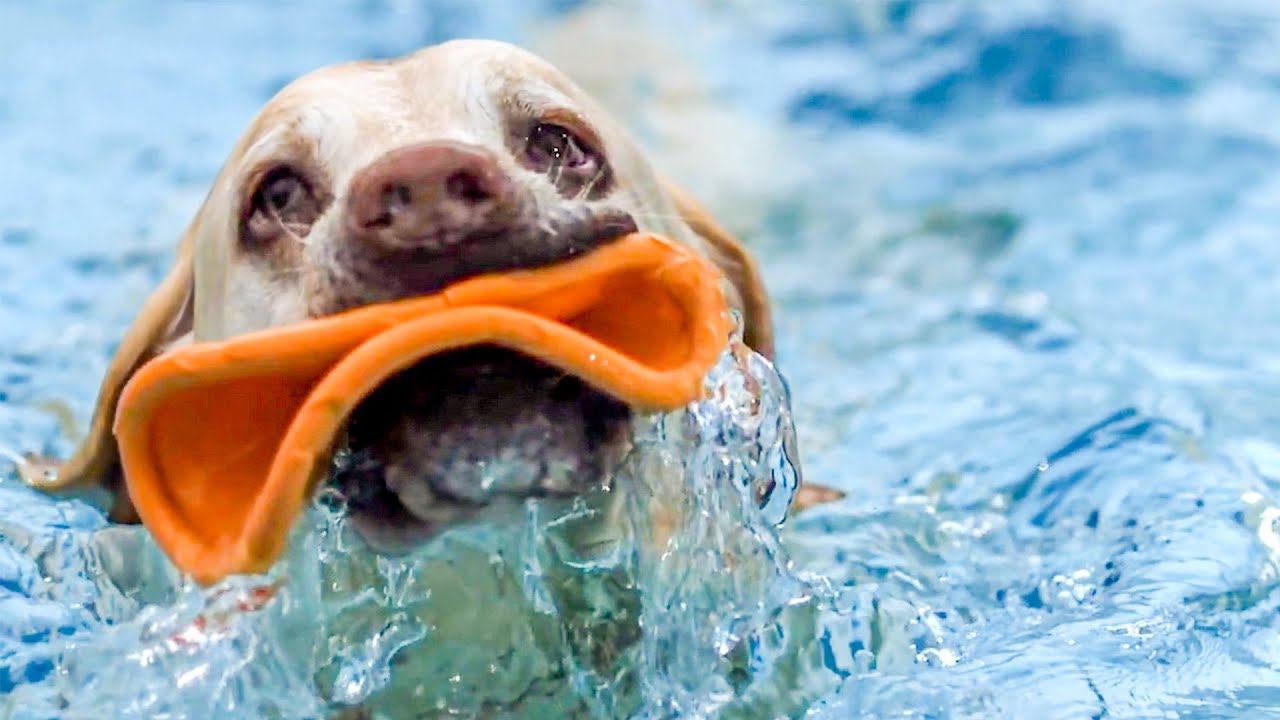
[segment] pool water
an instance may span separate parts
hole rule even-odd
[[[799,452],[773,456],[738,475],[693,470],[701,509],[756,493],[753,484],[799,460],[807,480],[844,489],[845,500],[788,518],[775,545],[774,506],[740,505],[741,535],[701,534],[702,555],[674,568],[648,557],[608,559],[641,594],[603,595],[649,620],[613,664],[578,664],[573,699],[597,715],[648,713],[648,717],[782,713],[820,718],[1280,718],[1280,321],[1280,245],[1272,236],[1280,211],[1280,9],[1263,0],[1003,1],[832,0],[790,3],[741,0],[568,2],[359,0],[316,7],[245,2],[165,4],[130,0],[109,5],[0,3],[0,453],[69,450],[68,433],[84,423],[108,355],[145,294],[164,272],[177,237],[251,113],[288,79],[319,65],[356,57],[389,57],[455,35],[513,39],[549,57],[628,121],[662,170],[688,186],[759,253],[776,303],[780,369],[787,378]],[[247,620],[237,614],[188,656],[163,644],[198,617],[254,594],[247,580],[212,598],[181,585],[139,533],[111,531],[90,504],[49,500],[23,489],[9,473],[0,484],[0,687],[16,717],[153,716],[171,694],[175,716],[316,716],[318,681],[330,698],[371,698],[398,649],[432,637],[430,626],[325,604],[350,642],[321,660],[292,645],[321,598],[288,597]],[[757,582],[733,587],[677,583],[729,548],[756,559]],[[352,572],[387,597],[414,584],[382,566]],[[310,536],[322,557],[331,518],[320,516]],[[730,409],[700,416],[714,427],[739,427]],[[630,672],[616,696],[603,673]],[[718,378],[724,380],[769,370],[747,364]],[[537,582],[516,593],[537,610]],[[724,433],[706,432],[679,462]]]

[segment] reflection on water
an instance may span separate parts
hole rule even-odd
[[[28,558],[58,576],[47,579],[65,597],[73,585],[61,581],[69,568],[81,574],[78,603],[88,616],[89,630],[26,649],[28,680],[11,698],[10,710],[22,717],[317,717],[343,707],[363,707],[378,716],[687,717],[798,712],[828,688],[813,672],[817,610],[835,599],[828,587],[794,572],[777,536],[800,478],[787,389],[770,364],[735,341],[708,378],[708,397],[682,411],[637,421],[637,444],[609,489],[574,500],[537,500],[493,506],[473,522],[447,532],[407,557],[385,559],[364,549],[339,510],[320,499],[296,531],[289,555],[270,576],[232,578],[205,590],[179,580],[140,529],[87,527],[67,534],[58,547],[27,545]]]

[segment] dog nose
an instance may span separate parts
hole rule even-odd
[[[394,150],[380,158],[361,171],[352,181],[347,202],[347,215],[350,231],[360,240],[388,248],[408,248],[431,244],[444,244],[490,225],[511,204],[512,184],[492,153],[481,147],[455,142],[437,141]]]

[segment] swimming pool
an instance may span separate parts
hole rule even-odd
[[[690,186],[759,251],[778,306],[779,364],[789,382],[806,478],[847,490],[845,501],[790,519],[783,533],[797,572],[827,578],[836,590],[820,616],[814,651],[825,694],[809,710],[814,717],[1024,718],[1141,717],[1279,717],[1280,405],[1280,250],[1271,231],[1279,220],[1280,11],[1259,0],[1106,3],[841,1],[799,3],[709,2],[349,2],[308,9],[243,3],[170,5],[136,1],[107,6],[0,6],[0,333],[0,449],[68,449],[50,400],[68,402],[83,423],[110,349],[170,257],[174,241],[234,139],[258,105],[290,78],[315,66],[359,56],[391,56],[452,35],[487,35],[518,41],[548,55],[627,118],[665,170]],[[82,633],[102,633],[100,618],[131,613],[126,599],[101,595],[74,569],[87,532],[103,523],[94,509],[28,494],[6,475],[0,553],[0,691],[47,683],[56,670],[34,651]]]

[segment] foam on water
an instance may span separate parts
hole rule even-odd
[[[332,498],[321,497],[295,531],[289,556],[268,576],[231,578],[205,590],[177,577],[142,530],[103,526],[89,510],[52,545],[33,541],[23,546],[12,527],[3,545],[49,595],[78,611],[74,626],[65,620],[43,642],[12,647],[9,665],[24,675],[7,703],[13,717],[319,717],[343,707],[365,707],[381,718],[456,714],[493,716],[700,717],[757,712],[766,706],[793,713],[822,693],[817,677],[798,683],[819,606],[831,606],[831,590],[794,572],[777,536],[800,478],[787,389],[770,363],[735,341],[708,377],[708,397],[679,412],[637,420],[636,445],[608,490],[570,501],[535,500],[491,508],[473,522],[454,528],[407,557],[377,557],[361,546]]]

